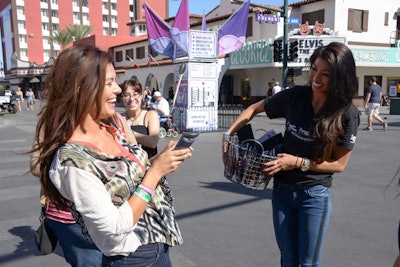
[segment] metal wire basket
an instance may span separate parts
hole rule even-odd
[[[262,145],[259,141],[252,139],[246,140],[239,144],[238,136],[232,136],[225,139],[225,144],[227,147],[226,159],[224,169],[224,176],[229,180],[235,183],[237,183],[245,187],[253,189],[262,190],[266,188],[272,177],[263,172],[265,162],[277,159],[277,157],[271,155],[271,151],[264,151]]]

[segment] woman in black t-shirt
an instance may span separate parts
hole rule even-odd
[[[331,186],[333,173],[343,172],[349,160],[356,138],[359,122],[359,111],[352,103],[352,98],[358,88],[355,63],[351,50],[342,43],[333,42],[326,46],[317,48],[310,58],[309,84],[282,91],[271,97],[253,104],[244,111],[225,133],[223,138],[235,133],[245,125],[250,122],[255,115],[264,112],[270,119],[279,118],[286,118],[286,124],[282,150],[277,160],[265,163],[264,172],[274,176],[274,181],[272,203],[275,234],[281,254],[281,266],[320,266],[323,242],[331,211],[331,205],[329,187]],[[226,158],[225,146],[223,152],[224,163]]]

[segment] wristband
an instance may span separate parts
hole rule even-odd
[[[154,190],[153,190],[145,185],[143,184],[139,184],[138,188],[141,188],[142,189],[149,194],[151,195],[149,196],[153,196],[154,194]]]
[[[147,203],[149,203],[151,199],[151,195],[142,189],[138,187],[135,191],[134,194],[135,195],[136,195],[142,199]]]

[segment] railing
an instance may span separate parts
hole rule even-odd
[[[234,105],[219,105],[218,108],[218,126],[219,130],[221,130],[228,129],[230,126],[244,110],[244,109],[243,105],[238,105],[232,104]]]

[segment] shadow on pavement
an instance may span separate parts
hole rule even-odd
[[[34,239],[35,233],[36,230],[32,229],[31,226],[19,226],[7,230],[14,236],[19,236],[21,240],[16,246],[16,248],[14,252],[4,256],[0,256],[0,262],[3,264],[10,263],[17,260],[21,260],[21,258],[28,258],[33,256],[31,255],[38,256],[42,256],[37,249]],[[53,253],[58,255],[64,257],[61,249],[58,245]]]

